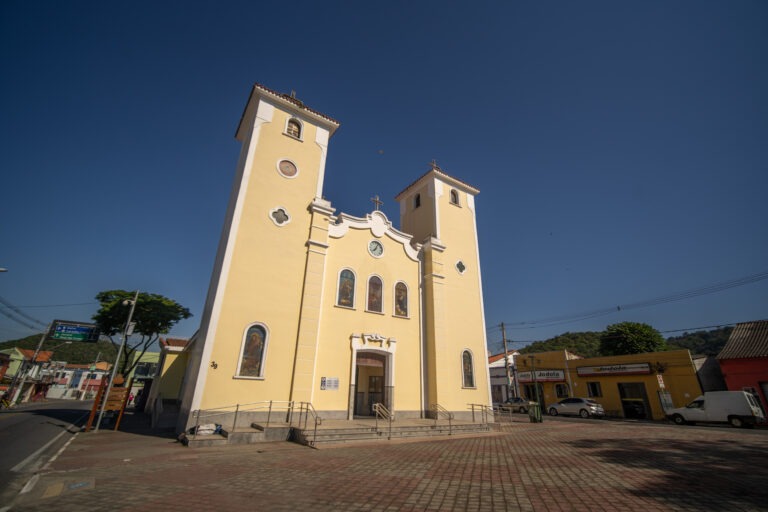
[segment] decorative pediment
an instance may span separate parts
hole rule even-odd
[[[402,245],[405,253],[412,261],[418,261],[419,248],[411,245],[412,240],[412,236],[402,232],[396,229],[383,212],[377,210],[369,214],[364,218],[354,217],[343,213],[336,217],[336,222],[330,225],[328,232],[330,238],[342,238],[348,233],[350,229],[363,230],[369,230],[375,238],[380,238],[386,236]]]
[[[361,334],[353,334],[351,337],[352,348],[356,350],[377,350],[394,354],[396,346],[396,339],[383,336],[377,333],[363,333]]]

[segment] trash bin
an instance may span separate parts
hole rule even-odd
[[[538,423],[542,422],[541,407],[539,403],[535,402],[530,405],[528,412],[529,414],[529,419],[531,423]]]

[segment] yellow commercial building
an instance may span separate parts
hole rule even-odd
[[[544,415],[548,412],[548,406],[564,398],[573,397],[591,398],[600,403],[608,416],[617,417],[660,420],[665,418],[664,409],[683,406],[702,393],[696,369],[688,350],[669,351],[605,357],[585,358],[563,351],[518,355],[516,361],[517,378],[522,394],[532,400],[537,400],[537,391]]]
[[[189,428],[198,412],[270,402],[309,404],[323,418],[350,419],[371,414],[373,404],[382,404],[399,417],[425,417],[437,406],[468,418],[470,404],[491,405],[475,209],[477,189],[444,173],[436,164],[395,197],[400,207],[400,230],[375,205],[372,212],[360,218],[337,212],[322,194],[329,140],[340,123],[304,105],[300,100],[256,84],[252,91],[236,134],[242,148],[200,328],[186,349],[189,359],[183,385],[178,430]]]

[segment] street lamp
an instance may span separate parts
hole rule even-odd
[[[129,331],[137,300],[140,292],[137,290],[133,299],[127,299],[123,301],[123,305],[132,305],[122,334],[122,338],[110,379],[107,386],[105,393],[102,397],[102,401],[98,420],[94,429],[94,432],[98,432],[102,421],[106,404],[116,376],[117,369],[126,341],[127,335],[130,335]]]

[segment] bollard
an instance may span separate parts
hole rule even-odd
[[[531,423],[542,423],[542,417],[540,404],[535,402],[529,408],[529,419]]]

